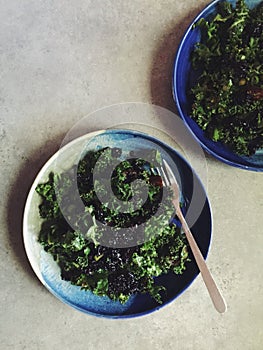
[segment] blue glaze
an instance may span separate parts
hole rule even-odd
[[[177,275],[170,273],[156,278],[156,283],[164,285],[167,289],[163,296],[164,303],[160,305],[148,295],[134,295],[123,306],[121,303],[112,301],[107,297],[99,297],[88,291],[84,291],[66,281],[61,280],[59,267],[53,260],[52,256],[41,250],[40,263],[41,273],[47,288],[58,298],[65,303],[83,312],[100,317],[115,318],[126,318],[142,316],[157,310],[173,301],[176,298],[192,283],[200,272],[190,251],[191,262],[187,264],[187,270],[181,275]],[[105,145],[114,147],[124,140],[128,141],[122,145],[128,150],[144,147],[153,147],[160,150],[162,157],[170,157],[176,165],[181,178],[182,194],[185,199],[186,210],[193,191],[193,179],[196,178],[199,193],[203,193],[206,199],[202,212],[200,216],[192,228],[193,234],[205,258],[207,256],[211,238],[212,224],[212,220],[210,206],[204,189],[200,181],[187,162],[173,149],[155,138],[142,133],[125,130],[108,130],[100,134],[90,141],[87,142],[87,149],[104,147]]]
[[[222,0],[216,0],[209,4],[192,22],[186,32],[180,44],[175,58],[173,78],[173,94],[180,116],[194,137],[201,145],[205,150],[219,160],[227,164],[248,170],[259,171],[263,171],[263,150],[256,151],[256,154],[250,157],[244,156],[239,156],[227,148],[222,143],[211,141],[213,140],[207,138],[202,130],[190,116],[190,107],[188,102],[187,93],[193,84],[198,74],[199,73],[192,70],[190,59],[190,55],[197,41],[200,41],[200,32],[198,28],[192,29],[193,24],[197,22],[201,18],[209,19],[216,14],[216,6]],[[249,0],[245,2],[252,8],[263,0]],[[229,2],[235,5],[236,1],[230,0]]]

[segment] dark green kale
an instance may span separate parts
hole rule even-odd
[[[222,142],[239,155],[253,155],[258,149],[263,148],[263,26],[263,2],[250,11],[243,0],[237,0],[236,7],[225,1],[218,3],[217,14],[214,18],[208,21],[202,18],[194,25],[201,30],[201,40],[197,43],[192,55],[192,64],[194,69],[202,71],[191,90],[192,107],[191,116],[212,140]]]
[[[39,240],[45,251],[51,254],[60,267],[62,279],[100,296],[107,296],[122,303],[126,302],[133,293],[148,293],[160,303],[162,303],[160,292],[165,288],[155,284],[155,277],[170,271],[180,275],[185,269],[188,256],[186,239],[180,228],[171,223],[164,227],[160,223],[160,216],[170,219],[173,212],[170,192],[164,200],[161,176],[152,174],[151,163],[145,162],[142,158],[132,155],[130,159],[122,161],[113,171],[111,179],[112,189],[117,199],[126,201],[139,194],[136,187],[131,187],[131,183],[138,178],[148,183],[148,196],[146,201],[137,209],[128,213],[119,213],[117,204],[113,202],[111,208],[100,202],[96,191],[104,191],[103,182],[107,167],[121,154],[121,149],[109,148],[96,151],[88,151],[78,165],[59,175],[51,173],[47,182],[37,186],[36,191],[41,197],[41,203],[39,207],[40,216],[43,220],[39,236]],[[114,240],[118,240],[118,235],[113,236],[112,247],[108,247],[98,243],[104,234],[103,225],[114,227],[117,233],[119,228],[126,228],[127,235],[132,234],[133,227],[145,222],[144,234],[147,239],[137,245],[122,248],[114,247]],[[78,219],[74,228],[69,224],[70,220],[66,219],[65,214],[70,216],[74,209],[74,200],[61,202],[59,198],[71,198],[75,177],[78,187],[78,193],[85,207],[85,213],[93,215],[81,215]],[[94,166],[98,166],[98,178],[93,182]],[[159,152],[154,151],[152,156],[155,161],[160,158]],[[157,212],[161,202],[163,206],[162,210]],[[96,225],[96,220],[102,222],[102,226]],[[97,162],[103,152],[104,158]],[[153,236],[152,232],[159,232]]]

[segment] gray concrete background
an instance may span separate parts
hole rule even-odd
[[[262,314],[263,296],[262,268],[263,256],[262,213],[263,209],[262,174],[240,170],[225,165],[207,156],[208,192],[212,207],[214,221],[213,240],[208,260],[209,265],[228,303],[228,312],[223,315],[218,315],[213,308],[200,276],[180,298],[160,311],[144,317],[125,321],[101,319],[82,314],[57,300],[39,282],[32,271],[23,249],[21,228],[23,208],[28,190],[36,174],[44,163],[58,148],[65,134],[81,117],[100,108],[114,103],[134,101],[153,103],[175,111],[171,95],[171,77],[173,58],[181,37],[189,22],[208,1],[174,0],[136,0],[130,1],[88,0],[68,1],[0,0],[0,155],[1,171],[0,194],[0,269],[1,273],[0,349],[74,349],[78,350],[87,349],[131,349],[236,350],[263,350],[263,318]]]

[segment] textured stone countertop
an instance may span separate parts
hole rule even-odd
[[[235,350],[263,350],[263,253],[262,213],[263,209],[262,173],[241,170],[225,165],[206,155],[205,184],[213,210],[213,239],[207,262],[228,303],[228,312],[222,315],[214,311],[200,275],[179,298],[159,311],[143,317],[127,320],[111,320],[98,318],[81,313],[59,301],[42,286],[30,267],[22,244],[22,216],[27,193],[37,173],[50,156],[58,149],[66,133],[84,116],[109,105],[128,102],[142,102],[158,105],[175,112],[171,91],[171,77],[174,55],[183,34],[192,19],[208,2],[204,0],[195,1],[187,0],[135,0],[131,1],[117,0],[40,1],[26,0],[1,1],[0,6],[0,151],[1,177],[0,186],[0,269],[1,273],[0,304],[0,349],[30,350],[59,349],[94,350],[130,349]],[[153,118],[151,126],[159,123]]]

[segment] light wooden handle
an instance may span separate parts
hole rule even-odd
[[[227,310],[227,306],[225,301],[218,288],[208,268],[204,258],[192,234],[184,217],[180,208],[176,204],[176,213],[181,223],[186,236],[195,259],[204,281],[213,303],[216,309],[219,313],[223,313]]]

